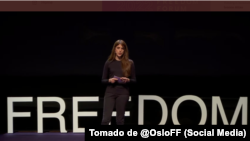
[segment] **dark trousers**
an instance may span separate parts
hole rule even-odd
[[[109,124],[111,121],[112,113],[115,106],[116,109],[116,124],[119,125],[124,125],[124,118],[126,107],[126,105],[129,99],[129,95],[127,94],[118,94],[106,93],[104,97],[104,105],[103,114],[102,125],[109,125]]]

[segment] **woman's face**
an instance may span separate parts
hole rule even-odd
[[[115,51],[117,57],[122,57],[122,56],[124,53],[124,47],[120,44],[116,46]]]

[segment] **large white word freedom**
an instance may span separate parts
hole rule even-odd
[[[38,133],[43,133],[43,118],[58,118],[60,125],[60,133],[67,133],[65,126],[65,119],[62,115],[66,108],[65,102],[62,98],[58,97],[37,97],[37,129]],[[73,107],[73,133],[84,133],[86,128],[78,128],[78,117],[97,117],[98,115],[97,111],[78,111],[78,102],[99,102],[99,96],[89,97],[72,97]],[[199,125],[204,125],[207,120],[207,109],[206,105],[203,100],[199,97],[194,95],[185,95],[178,98],[173,105],[171,114],[173,123],[176,125],[180,125],[177,115],[179,106],[182,102],[190,100],[197,102],[201,109],[201,117]],[[165,125],[167,121],[168,115],[168,110],[166,102],[160,97],[156,95],[139,95],[138,112],[138,124],[143,126],[144,122],[144,100],[152,100],[157,101],[160,105],[162,109],[162,116],[159,125]],[[13,118],[20,117],[31,117],[31,112],[14,112],[13,107],[13,102],[33,102],[33,97],[7,97],[7,107],[8,133],[13,133],[13,129],[14,125]],[[225,126],[229,124],[222,104],[221,100],[219,96],[212,96],[212,114],[211,112],[212,120],[212,125],[217,125],[218,112],[217,109],[218,109],[222,119]],[[232,119],[230,125],[235,125],[239,115],[241,109],[242,111],[242,125],[247,125],[247,121],[248,109],[247,111],[248,103],[248,97],[240,97],[238,102]],[[60,109],[57,113],[43,113],[43,102],[55,102],[59,103]],[[126,111],[125,116],[129,116],[130,115],[129,111]],[[113,112],[112,116],[116,116],[116,112]]]

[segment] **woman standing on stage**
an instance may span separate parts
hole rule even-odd
[[[135,83],[136,81],[134,62],[130,59],[129,58],[129,53],[127,45],[123,40],[118,40],[114,43],[112,51],[109,57],[104,66],[102,81],[103,83],[107,84],[107,87],[105,92],[104,101],[103,117],[101,125],[109,125],[114,107],[116,108],[117,115],[116,116],[116,124],[119,125],[124,125],[124,117],[125,113],[126,105],[129,99],[130,91],[129,93],[129,88],[131,83]]]

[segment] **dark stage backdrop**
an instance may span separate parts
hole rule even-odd
[[[137,78],[138,82],[132,90],[131,96],[136,100],[127,108],[134,109],[126,121],[130,124],[137,124],[137,95],[158,95],[168,101],[170,114],[171,104],[180,96],[189,94],[198,96],[207,100],[210,107],[206,107],[211,111],[211,96],[220,96],[224,101],[229,123],[230,122],[238,100],[240,96],[249,96],[249,79],[250,69],[249,64],[250,58],[249,53],[250,13],[235,13],[231,12],[225,13],[198,13],[182,12],[172,13],[156,12],[152,13],[146,12],[141,13],[129,12],[101,12],[68,13],[60,12],[55,13],[49,12],[40,12],[28,13],[22,12],[16,13],[1,12],[0,17],[0,27],[1,67],[0,71],[2,83],[1,102],[3,109],[3,131],[7,131],[7,97],[14,96],[31,96],[35,98],[39,96],[56,96],[66,99],[75,96],[100,96],[100,102],[95,110],[98,110],[98,118],[91,118],[88,123],[99,124],[102,112],[102,99],[105,88],[101,83],[102,69],[116,39],[122,39],[127,42],[130,53],[130,57],[135,63]],[[34,101],[32,106],[16,106],[14,111],[32,111],[32,118],[15,118],[15,130],[36,130],[36,105]],[[185,106],[180,107],[180,118],[183,117],[182,123],[199,124],[201,110],[194,101],[187,101]],[[157,102],[152,102],[150,107],[145,106],[145,116],[149,124],[158,124],[161,116],[161,108]],[[65,115],[67,122],[67,129],[72,129],[72,109],[68,109]],[[46,119],[45,123],[55,121],[53,125],[45,125],[45,130],[58,129],[58,119]],[[59,110],[58,105],[54,104],[54,109],[50,107],[54,113]],[[85,125],[87,118],[79,123]],[[211,124],[211,114],[207,124]],[[189,109],[194,105],[194,109]],[[68,105],[73,104],[69,101]]]
[[[248,54],[249,20],[249,13],[132,13],[88,13],[54,13],[46,12],[44,13],[1,13],[1,48],[2,64],[1,75],[8,75],[37,76],[44,75],[100,75],[102,72],[102,67],[110,52],[114,41],[118,39],[124,39],[128,44],[130,52],[130,57],[136,62],[136,70],[138,75],[186,75],[190,76],[225,75],[245,75],[249,74],[249,68],[246,64],[249,60]]]

